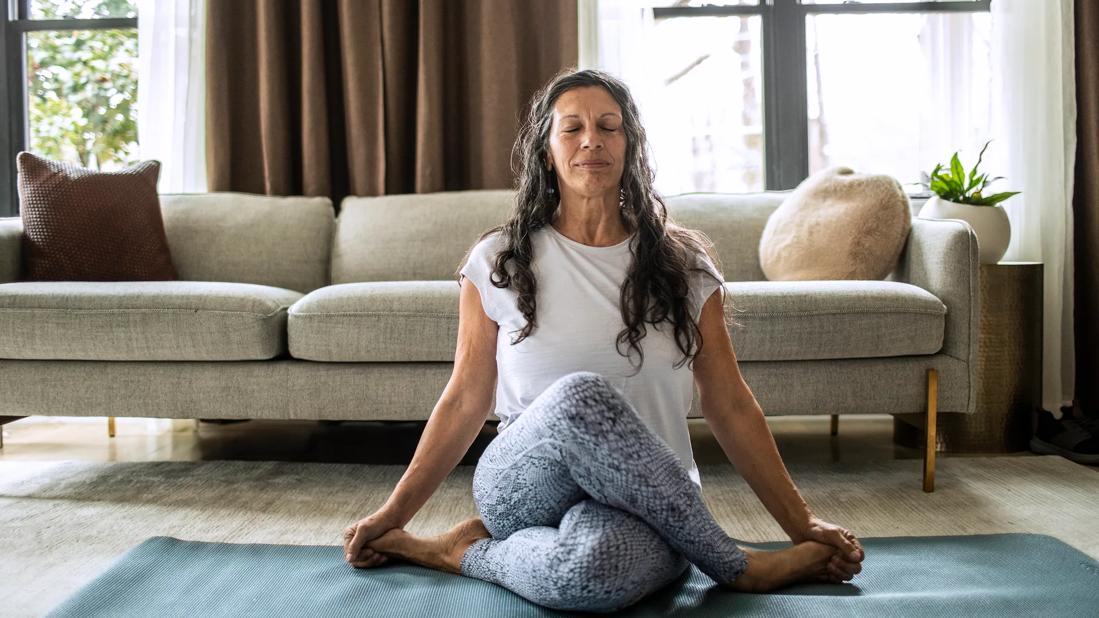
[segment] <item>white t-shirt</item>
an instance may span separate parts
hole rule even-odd
[[[591,371],[603,375],[627,399],[650,429],[667,443],[678,456],[695,483],[702,486],[693,456],[686,419],[693,396],[693,372],[685,363],[677,369],[672,366],[684,357],[674,340],[672,324],[663,322],[658,329],[646,323],[646,335],[639,343],[644,352],[644,364],[636,376],[628,359],[616,350],[616,336],[625,328],[620,311],[620,291],[632,258],[631,245],[636,243],[636,235],[614,246],[594,247],[571,240],[548,224],[532,234],[533,250],[532,270],[537,282],[537,324],[531,335],[517,345],[510,344],[527,322],[517,306],[517,291],[494,287],[489,279],[501,237],[498,231],[477,243],[460,272],[477,286],[485,313],[499,325],[496,356],[498,372],[495,413],[501,420],[497,428],[502,433],[552,382],[574,371]],[[720,284],[699,272],[691,272],[688,306],[697,321],[702,305]],[[698,257],[698,265],[724,280],[704,253]],[[623,354],[629,351],[628,343],[621,344]],[[632,352],[634,365],[639,357]]]

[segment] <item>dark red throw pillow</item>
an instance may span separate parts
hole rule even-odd
[[[101,172],[42,158],[23,151],[17,155],[18,187],[23,228],[21,280],[82,281],[138,281],[177,280],[177,272],[171,260],[157,192],[160,163],[154,160],[142,162],[121,171]]]

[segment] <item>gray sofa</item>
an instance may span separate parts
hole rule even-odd
[[[0,415],[367,420],[427,420],[450,375],[456,342],[459,287],[454,276],[463,256],[484,229],[503,221],[512,205],[512,191],[469,191],[345,199],[337,219],[329,199],[220,193],[162,196],[161,205],[170,249],[181,280],[166,282],[18,282],[21,226],[19,218],[0,219]],[[745,378],[767,415],[974,413],[978,266],[976,238],[965,222],[915,220],[897,269],[884,281],[766,281],[758,262],[758,242],[767,218],[789,192],[751,194],[688,194],[667,199],[670,215],[684,225],[705,231],[714,242],[736,311],[728,312],[745,326],[730,330]],[[934,449],[928,447],[924,489],[933,488]],[[699,417],[697,394],[689,416]]]

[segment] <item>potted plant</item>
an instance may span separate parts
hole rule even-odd
[[[1006,251],[1010,238],[1010,222],[1006,212],[999,204],[1008,198],[1021,192],[1002,192],[985,195],[987,185],[1004,177],[988,178],[988,174],[978,174],[978,169],[990,139],[981,150],[977,164],[966,174],[957,152],[952,156],[949,168],[944,170],[942,164],[937,164],[929,177],[924,173],[925,180],[921,184],[934,193],[921,208],[917,217],[925,219],[960,219],[966,221],[973,228],[978,240],[980,264],[996,264]]]

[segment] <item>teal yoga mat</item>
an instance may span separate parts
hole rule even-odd
[[[495,584],[393,561],[374,569],[357,570],[344,563],[341,547],[209,543],[154,536],[127,552],[112,567],[53,610],[49,616],[307,616],[462,617],[471,616],[528,617],[578,615],[541,607]],[[862,572],[848,585],[804,584],[767,594],[745,594],[721,589],[693,565],[680,578],[618,614],[624,616],[883,616],[1099,616],[1099,562],[1053,537],[1030,534],[997,534],[989,535],[929,537],[886,537],[861,539],[867,553]],[[775,550],[789,544],[759,543],[747,546]]]

